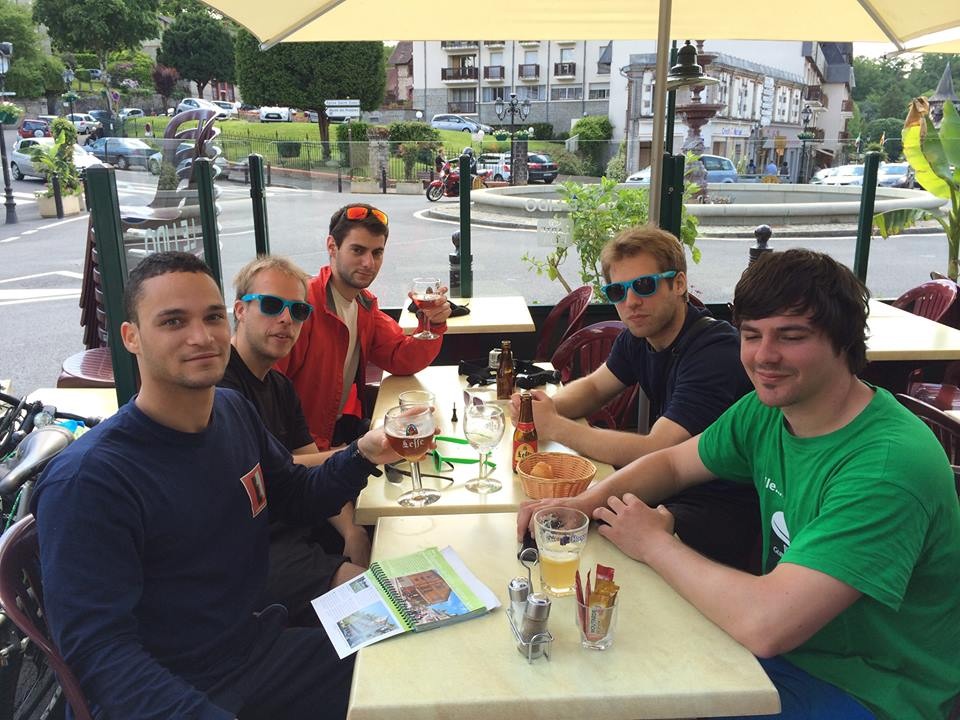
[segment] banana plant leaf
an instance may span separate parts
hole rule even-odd
[[[927,192],[945,199],[950,198],[950,186],[947,179],[953,180],[937,131],[927,117],[922,119],[927,125],[926,135],[921,141],[921,125],[914,125],[904,128],[902,132],[903,152],[909,163],[914,168],[917,180]]]
[[[884,238],[901,234],[907,229],[913,226],[920,220],[935,219],[935,215],[925,210],[914,208],[907,208],[876,214],[873,219],[879,234]]]
[[[953,166],[953,180],[955,184],[960,185],[960,116],[952,102],[946,101],[943,107],[943,117],[939,133],[942,146],[948,162]]]

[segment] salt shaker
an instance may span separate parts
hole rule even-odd
[[[532,593],[527,596],[526,605],[520,629],[521,642],[517,647],[520,652],[531,660],[541,657],[548,642],[547,638],[547,621],[550,613],[551,601],[547,595],[540,593]]]
[[[527,600],[530,590],[530,583],[528,579],[522,576],[513,578],[508,584],[508,594],[511,606],[513,622],[519,624],[524,616]]]

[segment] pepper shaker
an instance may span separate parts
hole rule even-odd
[[[540,593],[532,593],[527,596],[526,605],[520,630],[520,634],[522,642],[517,645],[518,651],[532,660],[541,657],[547,644],[546,636],[547,632],[547,621],[550,613],[551,601],[547,595]]]

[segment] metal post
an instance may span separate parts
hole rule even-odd
[[[864,155],[864,170],[860,209],[858,223],[858,228],[853,271],[862,282],[866,283],[867,270],[873,224],[878,169],[880,161],[880,153],[876,151],[870,151]]]
[[[114,168],[92,167],[85,172],[89,196],[95,243],[97,248],[112,365],[118,405],[123,405],[135,394],[137,371],[135,357],[125,349],[119,329],[124,319],[123,298],[123,288],[127,272],[115,172]]]
[[[470,203],[472,180],[470,161],[470,155],[461,155],[459,159],[460,183],[460,278],[461,292],[460,297],[467,298],[472,297],[473,291],[471,236]]]
[[[381,167],[381,180],[382,194],[387,194],[387,172],[386,167]]]
[[[209,158],[199,158],[194,162],[193,169],[196,176],[201,225],[203,237],[204,260],[211,269],[219,288],[223,292],[222,273],[220,258],[218,229],[217,222],[217,209],[214,196],[213,175],[213,164]]]
[[[57,219],[63,219],[64,215],[61,186],[59,177],[57,173],[53,173],[50,179],[55,205]]]
[[[251,183],[250,195],[252,202],[256,252],[258,256],[269,254],[269,237],[265,189],[264,166],[263,157],[258,154],[251,154],[248,158],[248,166]]]
[[[672,155],[673,151],[675,121],[676,89],[668,90],[667,97],[666,130],[665,132],[664,149],[667,155]],[[676,40],[673,40],[670,54],[670,66],[672,67],[678,63],[678,49]]]
[[[5,140],[5,135],[2,124],[0,124],[0,160],[3,166],[3,172],[6,214],[6,224],[16,224],[18,221],[16,210],[16,204],[13,196],[11,182],[9,165]],[[8,65],[9,59],[5,54],[0,61],[3,65],[4,72],[0,74],[0,98],[5,98],[5,79],[6,65]]]

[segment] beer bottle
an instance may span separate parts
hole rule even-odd
[[[497,400],[509,400],[513,394],[515,377],[514,374],[514,364],[511,346],[511,341],[504,339],[501,343],[501,351],[497,373]]]
[[[520,411],[513,438],[513,469],[515,473],[520,461],[529,455],[538,451],[538,437],[534,423],[532,405],[532,395],[524,389],[521,394],[521,402]]]

